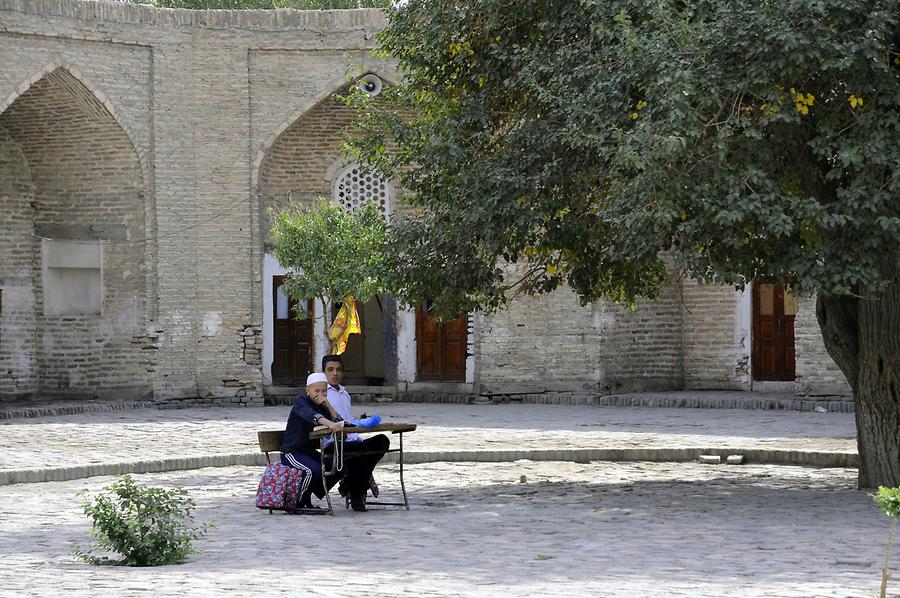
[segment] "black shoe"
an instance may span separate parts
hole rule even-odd
[[[347,498],[349,494],[349,489],[344,481],[342,481],[338,486],[338,491],[341,497]]]
[[[365,495],[360,495],[351,497],[350,501],[351,507],[354,511],[361,512],[367,511],[366,503],[366,499]]]

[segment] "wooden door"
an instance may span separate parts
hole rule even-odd
[[[312,337],[313,327],[311,318],[299,320],[294,309],[297,304],[297,300],[285,294],[283,288],[284,276],[273,276],[273,304],[274,308],[273,331],[274,356],[272,367],[272,380],[274,385],[283,386],[304,386],[307,375],[311,372],[312,352]],[[307,310],[312,306],[307,300]]]
[[[465,381],[467,349],[467,317],[463,316],[454,320],[441,323],[436,322],[431,316],[427,305],[423,305],[417,310],[416,323],[417,355],[417,379],[421,381]]]
[[[753,378],[759,381],[791,381],[795,379],[794,319],[796,314],[796,299],[784,290],[781,284],[763,281],[755,281],[753,288]]]

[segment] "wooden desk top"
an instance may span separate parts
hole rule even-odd
[[[389,431],[395,434],[398,433],[413,431],[417,429],[417,424],[403,423],[384,423],[368,428],[346,424],[342,433],[358,433],[362,434]],[[317,439],[331,434],[330,428],[324,426],[317,426],[310,434],[310,439]]]

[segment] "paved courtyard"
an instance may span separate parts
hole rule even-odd
[[[96,492],[115,478],[91,475],[94,466],[207,455],[257,455],[256,430],[283,428],[289,407],[115,411],[0,421],[0,474],[21,471],[40,473],[66,467],[78,480],[4,484],[0,489],[0,596],[503,596],[646,596],[869,597],[877,595],[888,522],[864,491],[855,489],[856,470],[753,463],[736,466],[678,462],[572,462],[573,451],[588,449],[738,448],[854,455],[855,435],[853,414],[735,409],[681,409],[540,405],[448,405],[366,404],[358,410],[420,425],[405,441],[411,464],[406,467],[411,510],[374,508],[367,514],[339,509],[335,518],[271,515],[252,506],[260,466],[229,466],[136,475],[139,484],[183,485],[198,502],[197,517],[217,524],[198,545],[204,550],[179,566],[143,569],[87,566],[69,553],[73,542],[87,542],[88,521],[81,511],[78,490]],[[386,496],[398,493],[396,464],[380,467],[379,481]],[[516,455],[560,450],[569,460],[518,460]],[[494,462],[472,462],[458,456],[495,454]],[[895,578],[900,567],[896,555],[891,563]]]
[[[887,522],[863,491],[854,489],[855,470],[781,466],[595,462],[588,464],[525,461],[512,463],[430,463],[407,469],[412,510],[393,509],[358,513],[341,509],[334,518],[269,514],[252,506],[260,468],[232,467],[136,476],[141,483],[184,485],[198,501],[198,519],[218,524],[199,545],[205,551],[179,566],[152,568],[95,567],[78,563],[68,552],[71,543],[84,540],[87,523],[75,492],[86,487],[92,492],[113,481],[109,478],[5,486],[0,493],[0,595],[5,596],[550,596],[648,596],[869,597],[877,595]],[[397,491],[390,467],[379,475],[385,494]]]
[[[386,403],[361,405],[356,410],[384,416],[385,421],[416,422],[420,429],[405,437],[407,450],[413,453],[467,450],[498,451],[557,449],[725,447],[854,453],[856,449],[854,418],[853,414],[733,409],[640,408],[516,404],[468,405]],[[172,410],[144,409],[0,421],[0,471],[157,460],[165,458],[258,453],[257,430],[284,429],[289,406],[254,408],[195,408]]]

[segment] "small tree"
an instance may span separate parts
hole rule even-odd
[[[888,541],[887,540],[880,593],[881,598],[885,598],[886,594],[888,581],[890,576],[889,571],[889,566],[890,558],[897,522],[897,518],[900,517],[900,487],[890,488],[881,486],[878,493],[872,496],[874,501],[891,520]]]
[[[275,256],[282,265],[293,272],[284,282],[285,291],[293,297],[301,299],[318,299],[322,309],[322,316],[328,325],[330,318],[328,306],[331,301],[340,301],[349,296],[363,303],[385,291],[386,265],[385,254],[386,222],[376,202],[368,202],[350,213],[332,202],[322,199],[310,208],[294,208],[282,211],[275,215],[271,234],[275,242]],[[298,302],[298,317],[306,317],[303,302]]]
[[[92,519],[91,535],[96,540],[86,551],[77,545],[73,547],[74,555],[90,564],[107,564],[137,566],[154,566],[180,563],[191,554],[198,552],[191,541],[201,538],[212,524],[192,526],[192,513],[195,503],[183,488],[169,489],[137,486],[129,475],[124,475],[111,486],[103,488],[102,493],[83,503],[84,514]],[[95,554],[94,550],[118,553],[123,558],[115,559]]]

